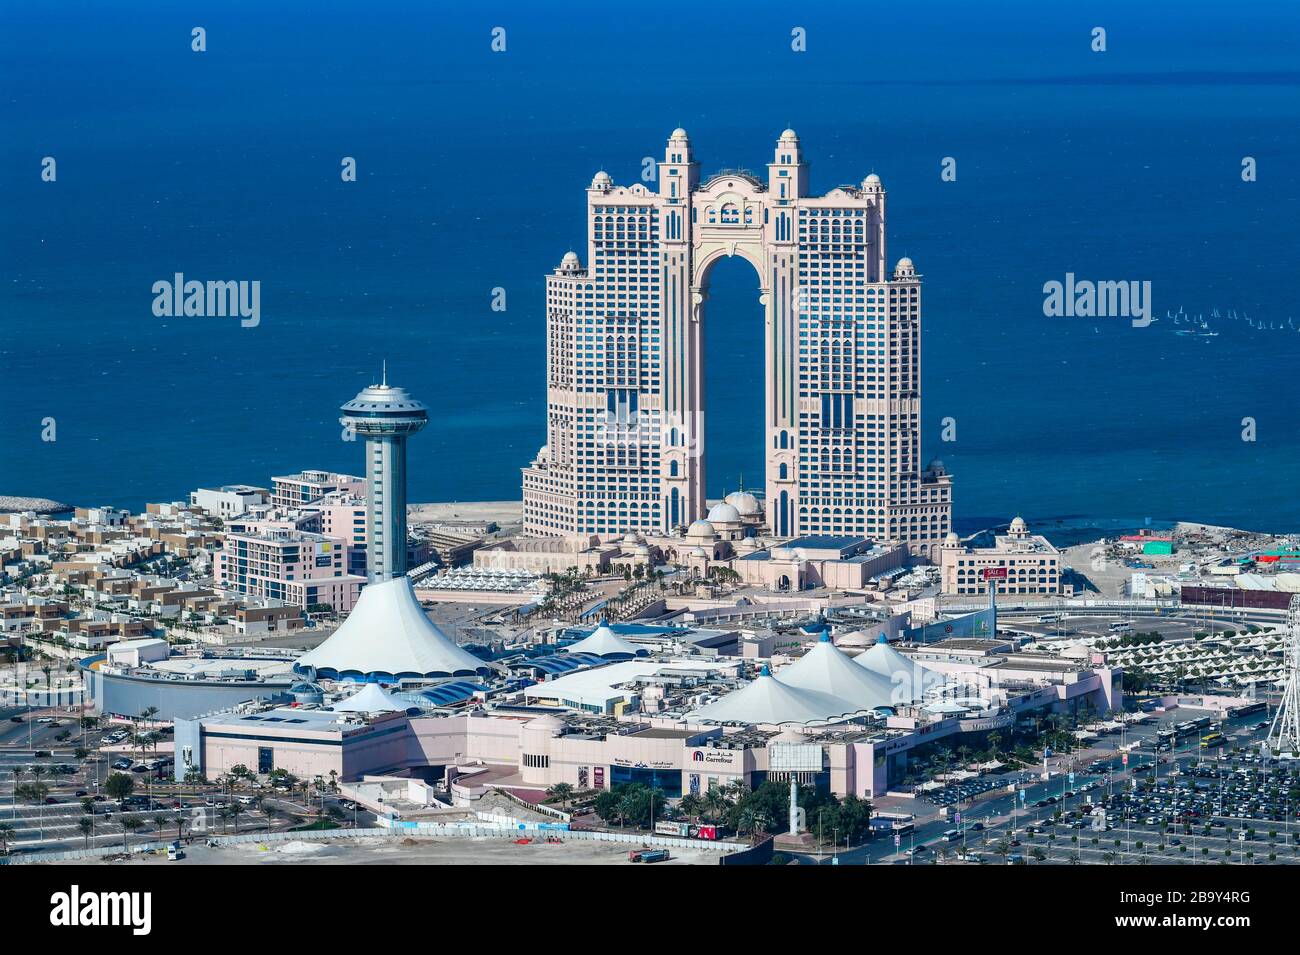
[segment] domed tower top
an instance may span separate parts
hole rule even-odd
[[[800,196],[807,195],[807,165],[803,161],[798,137],[793,129],[787,128],[781,134],[775,146],[774,161],[768,164],[769,170],[768,190],[770,194],[782,204]]]
[[[666,145],[665,154],[665,164],[685,165],[693,162],[692,150],[689,138],[685,129],[678,127],[672,131]]]
[[[613,186],[613,182],[611,177],[605,170],[600,170],[594,176],[591,184],[590,189],[596,191],[607,192],[611,190]]]
[[[897,261],[894,275],[895,279],[916,279],[916,270],[913,261],[908,257],[903,257]]]
[[[424,403],[410,396],[405,389],[386,383],[386,362],[380,384],[369,385],[341,407],[343,415],[339,422],[350,427],[358,434],[411,434],[423,429],[428,424],[428,409]]]
[[[679,127],[672,131],[666,144],[662,162],[658,164],[659,195],[669,197],[673,205],[686,203],[691,192],[697,187],[699,180],[698,164],[694,160],[692,148],[686,130]],[[673,229],[677,241],[689,241],[689,225],[686,230]],[[680,219],[680,213],[672,213],[669,218]]]

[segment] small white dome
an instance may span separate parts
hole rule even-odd
[[[533,719],[529,721],[525,724],[525,728],[531,731],[539,731],[546,732],[553,736],[557,732],[565,727],[564,722],[555,716],[547,714]]]
[[[781,134],[779,139],[783,142],[798,141],[797,135],[793,129],[787,128]]]
[[[897,264],[896,269],[900,271],[914,269],[914,262],[908,257],[902,257]]]
[[[697,538],[712,539],[716,537],[716,532],[712,524],[707,520],[702,519],[694,522],[690,525],[687,531],[688,538]]]
[[[876,642],[876,638],[865,631],[861,630],[857,630],[837,637],[834,641],[837,646],[844,648],[864,648],[869,647]]]
[[[690,556],[707,558],[710,555],[701,547],[694,547],[689,553]]]
[[[671,132],[670,139],[675,140],[683,140],[688,139],[687,131],[684,128],[678,127]]]
[[[613,183],[612,179],[608,173],[603,170],[596,173],[592,181],[591,188],[596,189],[607,189],[612,187]]]
[[[944,547],[960,547],[960,537],[954,532],[950,532],[945,536]]]
[[[707,519],[710,524],[740,523],[740,514],[736,507],[725,501],[713,506],[708,513]]]
[[[580,262],[579,258],[575,252],[569,251],[563,257],[560,266],[560,270],[566,272],[579,270],[580,266]]]
[[[1012,520],[1009,531],[1014,534],[1027,532],[1027,526],[1022,517],[1018,516]]]

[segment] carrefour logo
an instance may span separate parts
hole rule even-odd
[[[704,762],[704,756],[703,751],[697,750],[692,753],[692,760],[695,762]]]

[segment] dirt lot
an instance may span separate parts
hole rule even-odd
[[[634,847],[629,844],[586,841],[566,841],[558,844],[536,843],[519,846],[509,839],[377,839],[247,843],[213,850],[197,844],[186,849],[186,858],[169,864],[163,856],[139,856],[130,860],[131,864],[160,865],[185,865],[312,864],[335,865],[377,864],[388,865],[628,865],[627,854]],[[719,852],[684,850],[672,852],[672,858],[658,865],[718,864]],[[119,860],[102,864],[123,864]]]

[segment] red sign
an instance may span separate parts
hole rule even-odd
[[[594,767],[594,789],[604,789],[605,771],[603,767]]]
[[[984,580],[995,579],[1007,579],[1008,575],[1008,568],[1004,567],[987,567],[982,569],[982,577]]]

